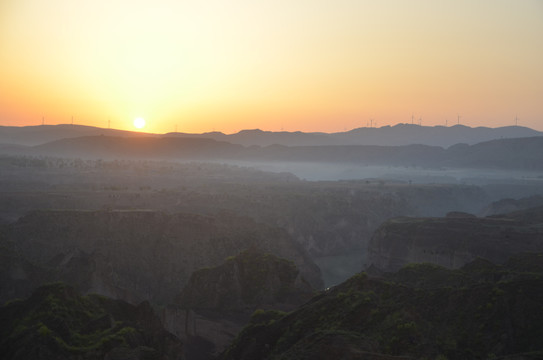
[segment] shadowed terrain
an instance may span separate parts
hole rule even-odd
[[[115,359],[183,359],[183,344],[173,335],[165,331],[150,305],[146,301],[136,306],[124,302],[95,295],[83,296],[71,287],[57,282],[38,288],[28,299],[14,301],[0,308],[0,352],[4,359]]]
[[[459,270],[449,270],[433,265],[411,265],[383,278],[372,278],[363,273],[355,276],[338,286],[317,296],[297,310],[288,314],[264,313],[255,314],[248,325],[220,359],[328,359],[332,358],[351,359],[472,359],[477,358],[530,359],[543,357],[543,348],[540,340],[543,333],[543,313],[540,308],[543,301],[543,256],[539,254],[517,256],[501,267],[478,259]]]
[[[386,271],[395,271],[409,263],[431,262],[449,268],[458,268],[478,257],[482,257],[496,263],[503,263],[513,254],[527,252],[543,252],[543,207],[537,207],[511,213],[481,218],[459,213],[442,218],[393,218],[382,224],[375,232],[369,244],[368,251],[368,265]]]
[[[543,237],[543,135],[526,128],[425,127],[401,124],[393,127],[365,128],[334,134],[245,130],[235,134],[145,134],[78,126],[0,127],[0,302],[9,302],[0,311],[4,323],[1,346],[8,358],[111,359],[330,359],[541,359],[541,292]],[[66,284],[45,285],[58,280]]]

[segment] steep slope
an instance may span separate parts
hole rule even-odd
[[[54,273],[48,268],[30,262],[15,251],[12,245],[0,240],[0,304],[4,304],[7,301],[15,298],[26,297],[30,295],[33,291],[42,284],[52,281],[55,277]]]
[[[231,342],[247,322],[253,312],[257,309],[292,310],[309,300],[314,294],[314,290],[305,280],[292,262],[251,248],[233,257],[228,258],[223,264],[212,268],[201,269],[193,273],[188,283],[177,298],[176,303],[165,307],[162,313],[162,319],[166,328],[184,341],[201,359],[210,358],[211,354],[218,354]]]
[[[226,258],[252,246],[293,261],[307,280],[317,288],[323,287],[319,269],[284,230],[256,223],[250,219],[226,214],[214,217],[188,214],[170,214],[154,211],[35,211],[6,227],[6,235],[18,253],[33,262],[56,268],[63,279],[77,286],[82,292],[95,292],[133,302],[145,299],[162,304],[171,302],[180,289],[186,284],[192,272],[203,267],[218,265]],[[125,293],[115,290],[123,289]]]
[[[313,290],[309,283],[300,275],[293,262],[268,254],[263,253],[254,248],[251,248],[234,257],[229,257],[225,263],[213,268],[203,269],[197,271],[192,274],[189,281],[177,299],[177,303],[183,308],[195,310],[210,310],[222,313],[233,312],[252,312],[257,308],[269,306],[298,305],[309,299],[313,294]]]
[[[59,283],[41,287],[34,292],[29,299],[12,302],[0,308],[0,351],[3,359],[151,359],[183,359],[183,345],[176,337],[164,330],[159,320],[148,303],[142,303],[137,306],[95,295],[82,296],[70,286]]]
[[[460,270],[448,270],[434,266],[420,265],[424,269],[411,271],[404,282],[392,275],[384,279],[371,278],[364,274],[356,275],[344,283],[314,298],[294,312],[287,314],[265,313],[255,316],[229,349],[222,355],[221,359],[343,359],[487,359],[492,358],[515,359],[533,359],[543,357],[543,345],[540,340],[543,333],[543,277],[541,272],[534,273],[535,269],[543,269],[543,255],[529,255],[527,260],[521,257],[504,266],[468,266]],[[515,266],[526,262],[531,264],[529,270]],[[456,281],[465,277],[472,281]]]
[[[482,218],[467,216],[463,217],[453,216],[442,218],[409,218],[405,217],[391,219],[384,223],[377,229],[369,243],[367,265],[386,271],[395,271],[409,263],[427,262],[437,264],[449,268],[458,268],[477,257],[481,257],[497,263],[502,263],[512,255],[524,252],[538,252],[543,251],[543,208],[535,208],[509,214]]]

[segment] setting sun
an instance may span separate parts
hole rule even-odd
[[[138,117],[139,118],[135,118],[133,124],[136,128],[140,129],[144,128],[146,124],[145,119]]]
[[[180,131],[198,133],[215,130],[230,133],[246,129],[332,132],[366,126],[373,118],[381,127],[422,118],[425,126],[444,125],[461,116],[460,123],[469,126],[513,126],[517,115],[521,125],[543,130],[543,72],[540,67],[543,62],[543,3],[539,1],[462,1],[403,1],[357,1],[267,0],[254,2],[209,0],[201,2],[167,0],[157,1],[99,0],[88,2],[17,0],[0,0],[0,124],[11,126],[70,123],[74,120],[81,125],[104,126],[108,117],[127,120],[112,122],[112,126],[126,130],[143,129],[132,122],[137,115],[154,119],[142,127],[148,132],[170,132],[178,126]]]

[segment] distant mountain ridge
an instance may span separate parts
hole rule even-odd
[[[287,146],[279,145],[246,147],[238,144],[202,138],[92,136],[72,139],[64,139],[33,147],[9,149],[1,149],[0,153],[15,155],[97,158],[123,158],[155,160],[161,159],[172,160],[209,161],[297,162],[332,163],[357,164],[361,166],[376,165],[433,168],[512,169],[534,171],[543,169],[543,136],[494,140],[473,145],[459,144],[445,149],[441,147],[424,145],[388,146],[364,145],[332,146]]]
[[[111,136],[136,137],[164,137],[205,138],[247,146],[257,145],[262,146],[277,145],[292,146],[314,146],[371,145],[398,146],[416,144],[445,147],[460,143],[473,144],[497,139],[542,136],[543,132],[520,126],[510,126],[494,128],[482,127],[470,127],[462,125],[455,125],[450,127],[438,126],[433,127],[410,124],[400,124],[375,128],[357,128],[349,131],[333,133],[311,132],[275,132],[256,129],[240,131],[234,134],[226,134],[219,132],[211,132],[199,134],[179,133],[156,134],[110,129],[79,125],[49,125],[18,127],[0,126],[0,144],[8,144],[34,146],[61,139],[100,135]]]
[[[46,125],[18,127],[0,126],[0,144],[22,145],[29,146],[34,146],[62,139],[71,138],[75,138],[85,136],[97,136],[101,135],[116,136],[151,136],[155,135],[144,133],[102,128],[89,126],[61,124],[62,125]]]

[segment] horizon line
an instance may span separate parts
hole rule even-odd
[[[363,126],[354,128],[347,130],[334,132],[312,131],[303,131],[299,130],[289,131],[282,130],[278,131],[268,130],[263,130],[259,128],[250,128],[242,129],[236,132],[230,133],[225,133],[221,131],[210,131],[198,133],[182,132],[176,131],[160,133],[132,130],[128,130],[109,127],[101,127],[97,126],[73,123],[46,124],[17,126],[15,125],[0,125],[0,127],[9,128],[28,128],[51,127],[61,126],[70,127],[82,127],[93,128],[108,131],[117,131],[131,133],[155,135],[180,134],[193,135],[200,135],[216,133],[227,135],[233,135],[248,131],[259,131],[265,133],[275,133],[279,134],[284,133],[323,134],[327,134],[327,135],[348,133],[355,130],[366,129],[366,130],[375,129],[394,128],[392,127],[403,126],[416,128],[450,128],[461,127],[473,129],[491,129],[514,128],[521,128],[528,129],[539,132],[543,132],[526,126],[518,125],[509,125],[493,127],[485,126],[478,126],[474,127],[463,124],[454,124],[450,126],[440,125],[426,125],[406,123],[399,122],[394,125],[386,125],[378,127],[372,126]]]

